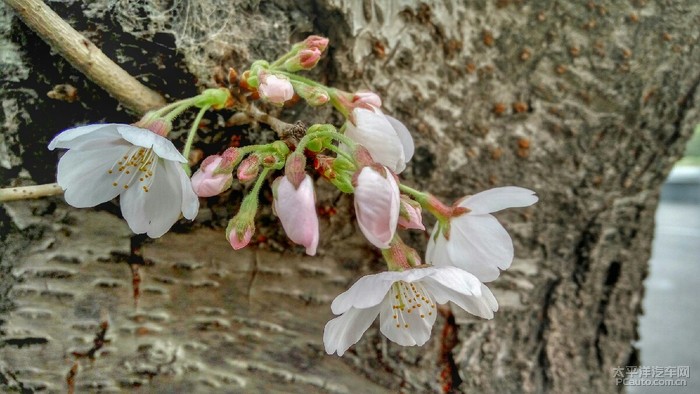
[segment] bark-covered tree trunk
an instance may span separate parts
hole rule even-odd
[[[230,67],[242,70],[257,58],[273,59],[292,43],[311,33],[329,36],[332,45],[313,77],[347,89],[373,89],[381,94],[387,111],[407,124],[417,143],[417,153],[405,175],[408,182],[450,200],[497,185],[519,185],[536,190],[542,199],[535,207],[498,214],[515,240],[516,258],[512,268],[490,285],[501,305],[495,319],[488,321],[445,309],[425,347],[404,349],[386,340],[374,325],[344,358],[324,355],[322,339],[323,324],[332,317],[329,302],[363,274],[382,270],[381,258],[359,234],[351,218],[351,200],[319,183],[320,208],[324,214],[319,257],[303,257],[285,238],[268,208],[263,211],[255,247],[233,253],[221,229],[241,198],[241,188],[205,202],[195,224],[181,224],[164,237],[138,246],[112,202],[91,210],[73,209],[60,198],[8,203],[0,207],[0,384],[8,388],[88,391],[140,388],[145,392],[414,392],[450,390],[469,392],[617,392],[611,369],[638,362],[634,347],[660,184],[683,148],[697,117],[700,8],[695,0],[661,1],[448,0],[418,3],[394,0],[279,2],[229,0],[140,2],[106,1],[55,1],[48,4],[141,82],[172,99],[190,96],[203,86],[214,85],[217,73]],[[53,134],[79,123],[104,121],[130,123],[137,119],[53,52],[0,3],[0,51],[3,128],[0,137],[0,186],[54,181],[57,153],[45,150]],[[226,127],[227,112],[213,114],[198,146],[209,155],[238,138],[243,143],[271,138],[264,128]],[[327,111],[317,114],[301,105],[280,112],[287,120],[340,121]],[[427,237],[415,236],[411,241],[422,248]]]

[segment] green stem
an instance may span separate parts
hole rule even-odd
[[[400,184],[399,187],[401,191],[414,197],[415,200],[423,205],[422,201],[426,201],[427,203],[428,196],[427,194],[420,191],[412,188],[403,184]]]
[[[187,140],[182,152],[182,153],[186,160],[189,160],[189,154],[199,125],[203,117],[205,112],[209,109],[210,105],[206,105],[201,108],[196,117],[188,134]],[[186,173],[191,176],[191,170],[188,163],[185,163],[184,165]]]
[[[320,137],[329,137],[337,140],[345,144],[354,150],[354,149],[357,144],[351,139],[341,134],[336,131],[321,131],[305,135],[299,142],[296,149],[297,152],[303,152],[306,146],[312,139]]]
[[[262,144],[258,145],[247,145],[243,147],[239,148],[237,148],[239,152],[241,155],[245,155],[260,150],[264,150],[269,147],[270,144]]]
[[[296,74],[280,70],[278,70],[279,73],[287,77],[291,80],[297,82],[320,88],[324,90],[330,94],[330,88],[327,86],[305,77],[300,76]]]
[[[267,175],[271,170],[270,168],[264,167],[263,168],[253,188],[250,193],[253,195],[258,196],[260,190],[265,179]]]
[[[281,57],[276,60],[270,65],[270,69],[275,69],[278,67],[282,66],[286,61],[294,56],[299,52],[297,51],[293,51],[293,50],[286,53]]]
[[[165,115],[164,114],[163,118],[171,122],[178,116],[188,109],[194,104],[192,101],[188,100],[184,100],[180,105],[173,109]]]
[[[333,145],[330,145],[326,147],[326,148],[331,151],[336,153],[339,156],[341,156],[351,162],[354,160],[351,155],[344,151]]]
[[[197,97],[194,97],[186,99],[180,100],[167,105],[155,111],[153,115],[166,117],[170,120],[174,119],[178,115],[191,106],[196,101]],[[171,115],[171,111],[175,113],[175,115]]]
[[[401,192],[405,193],[413,197],[414,200],[420,204],[422,208],[426,210],[435,216],[439,220],[445,219],[445,216],[439,212],[436,211],[429,201],[430,199],[430,195],[402,184],[399,184],[399,188]]]

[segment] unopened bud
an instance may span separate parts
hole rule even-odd
[[[317,48],[311,48],[313,49],[303,50],[299,52],[299,61],[300,65],[303,69],[308,70],[316,66],[316,65],[320,59],[321,55],[321,51]]]
[[[305,84],[297,83],[296,86],[296,91],[299,96],[306,100],[309,105],[314,106],[319,106],[325,104],[329,102],[330,98],[326,90],[322,88]]]
[[[422,222],[422,212],[421,205],[417,202],[405,195],[401,195],[401,202],[399,214],[398,224],[404,228],[410,229],[426,230]]]
[[[284,67],[286,71],[293,72],[304,70],[309,70],[316,66],[321,56],[321,51],[317,48],[312,48],[308,49],[304,49],[300,50],[293,56],[284,62]]]
[[[296,152],[288,156],[285,167],[285,175],[290,182],[294,187],[294,188],[298,188],[301,183],[305,178],[306,157],[302,153]]]
[[[253,223],[244,223],[239,219],[239,215],[237,215],[229,221],[226,232],[227,239],[235,251],[243,248],[249,244],[255,231],[255,227]]]
[[[257,177],[260,168],[261,160],[259,156],[254,154],[252,154],[242,161],[238,168],[237,176],[240,181],[243,182],[251,180]]]
[[[217,155],[213,155],[206,158],[202,163],[199,170],[195,172],[191,179],[192,186],[196,194],[200,197],[211,197],[219,194],[228,189],[232,183],[232,172],[216,173],[222,161],[222,157]]]
[[[240,149],[233,147],[227,149],[222,153],[221,157],[222,159],[216,172],[222,171],[231,172],[241,159]]]
[[[261,82],[258,87],[258,90],[260,97],[273,104],[282,105],[293,97],[294,93],[294,90],[292,85],[288,79],[283,78],[273,75],[268,75],[264,74],[261,78]]]
[[[321,52],[325,51],[329,43],[329,39],[321,36],[315,35],[311,35],[304,40],[303,43],[304,46],[309,49],[314,48],[318,49]]]

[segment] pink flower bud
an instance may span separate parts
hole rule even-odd
[[[221,156],[222,160],[219,166],[219,170],[232,171],[235,166],[241,158],[240,150],[238,148],[232,147],[227,149],[223,152]]]
[[[301,153],[295,152],[288,156],[285,166],[285,175],[295,188],[299,188],[301,183],[308,175],[305,174],[306,161],[306,157]]]
[[[231,245],[234,250],[239,250],[243,248],[249,244],[253,235],[255,230],[254,226],[250,227],[246,227],[240,235],[236,230],[229,232],[228,239]]]
[[[352,103],[357,106],[363,105],[367,105],[375,107],[380,108],[382,104],[382,100],[376,93],[369,91],[358,91],[353,95]]]
[[[399,225],[407,229],[411,229],[426,230],[422,222],[422,210],[420,204],[405,195],[401,195],[401,204],[398,222]]]
[[[299,55],[299,63],[302,69],[308,70],[316,66],[321,56],[321,52],[318,48],[309,49],[300,51],[298,57]]]
[[[262,82],[258,85],[258,90],[260,97],[271,103],[281,105],[292,98],[294,94],[293,87],[289,80],[272,75],[264,74],[260,76]]]
[[[312,49],[313,48],[318,49],[322,53],[327,47],[330,39],[316,35],[312,35],[308,37],[302,42],[306,48]]]
[[[315,255],[319,239],[319,226],[315,203],[315,198],[312,179],[309,175],[305,175],[298,187],[295,187],[286,176],[280,177],[275,180],[273,187],[273,192],[274,198],[273,205],[275,212],[279,218],[287,235],[294,243],[302,245],[306,247],[306,253],[311,256]]]
[[[302,70],[309,70],[316,66],[321,56],[321,51],[317,48],[311,48],[309,49],[303,49],[299,50],[296,54],[284,62],[284,67],[287,71],[292,72],[296,72]]]
[[[398,220],[400,205],[400,197],[398,185],[394,177],[386,167],[376,166],[366,166],[356,175],[354,205],[359,226],[362,232],[369,241],[378,248],[384,249],[388,248],[395,233]]]
[[[206,158],[202,163],[199,170],[195,172],[191,179],[192,185],[195,192],[199,197],[211,197],[219,194],[228,189],[232,183],[232,174],[229,172],[217,173],[217,170],[222,162],[222,157],[217,155],[213,155]]]
[[[253,154],[247,158],[242,161],[238,168],[237,175],[238,179],[242,182],[248,181],[254,179],[258,174],[261,160],[259,156]]]
[[[330,98],[326,90],[321,88],[300,83],[295,86],[297,86],[297,92],[299,96],[306,100],[309,105],[314,106],[319,106],[324,104],[328,102]]]

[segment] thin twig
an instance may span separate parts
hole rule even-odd
[[[30,199],[38,198],[62,194],[64,192],[56,182],[51,184],[47,184],[30,186],[25,186],[5,188],[0,188],[0,202]]]
[[[4,0],[8,5],[12,7],[20,18],[46,42],[77,69],[119,101],[132,110],[143,113],[166,104],[164,98],[154,91],[146,87],[110,59],[90,41],[74,29],[40,0]]]
[[[258,109],[258,108],[250,104],[247,108],[245,113],[253,120],[269,125],[271,129],[277,133],[278,137],[288,143],[296,145],[306,132],[306,127],[303,122],[299,121],[294,124],[287,123]]]

